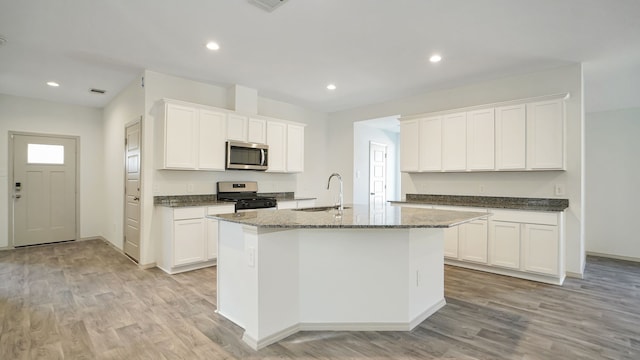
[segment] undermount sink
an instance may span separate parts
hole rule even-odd
[[[312,212],[319,212],[331,210],[337,210],[339,206],[324,206],[320,207],[314,207],[304,208],[292,209],[293,211]],[[343,209],[349,209],[350,207],[345,206]]]

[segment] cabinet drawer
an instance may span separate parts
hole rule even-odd
[[[204,207],[187,207],[181,208],[174,209],[173,218],[175,220],[191,219],[204,218],[205,213],[204,212]]]
[[[523,223],[535,224],[550,225],[558,225],[558,214],[554,212],[536,212],[528,211],[506,210],[493,210],[492,208],[491,212],[493,215],[490,220],[499,221]]]
[[[225,214],[234,213],[235,211],[235,206],[233,205],[218,205],[216,206],[211,206],[207,207],[206,215]]]

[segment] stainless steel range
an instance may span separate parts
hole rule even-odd
[[[222,201],[235,202],[235,211],[275,208],[277,205],[277,200],[272,197],[259,196],[257,182],[249,181],[245,181],[233,182],[226,181],[217,183],[217,200]]]

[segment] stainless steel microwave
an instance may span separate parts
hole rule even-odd
[[[268,145],[263,144],[249,143],[233,141],[228,141],[226,148],[226,169],[255,170],[264,171],[268,169]]]

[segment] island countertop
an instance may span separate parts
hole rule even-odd
[[[365,205],[345,206],[342,216],[338,216],[338,211],[334,207],[323,211],[318,208],[312,208],[313,212],[307,209],[273,210],[263,210],[242,212],[231,214],[207,215],[211,218],[263,228],[288,228],[292,229],[299,228],[356,228],[360,229],[367,228],[446,228],[489,216],[487,213],[438,210],[430,209],[405,208],[388,205],[378,208],[371,208]]]

